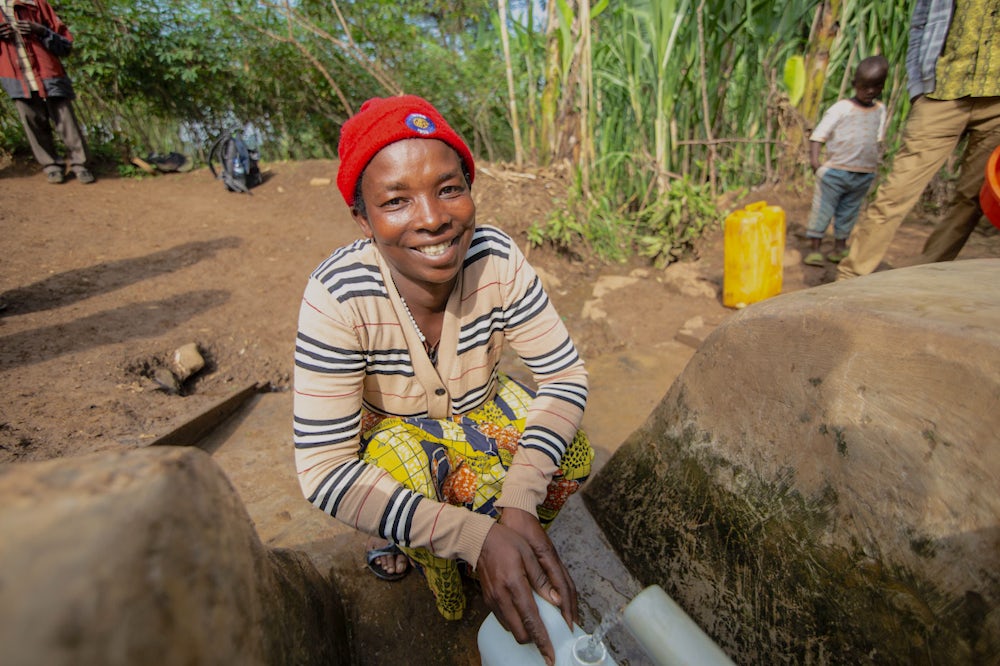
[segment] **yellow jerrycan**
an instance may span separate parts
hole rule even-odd
[[[768,205],[765,201],[759,201],[731,213],[726,217],[724,227],[724,262],[723,305],[727,307],[740,308],[781,293],[783,278],[783,259],[785,243],[785,212],[781,207]]]

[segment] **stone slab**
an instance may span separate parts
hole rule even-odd
[[[584,491],[585,501],[633,574],[645,584],[660,583],[738,662],[907,663],[929,659],[943,663],[984,663],[1000,654],[1000,461],[996,454],[1000,421],[1000,259],[981,259],[900,269],[775,297],[748,307],[727,320],[706,339],[661,403]]]

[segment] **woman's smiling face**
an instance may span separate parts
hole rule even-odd
[[[475,205],[457,153],[444,142],[434,139],[406,139],[388,145],[375,155],[364,170],[361,185],[366,214],[353,213],[365,236],[372,239],[389,265],[398,289],[408,291],[403,284],[421,285],[425,289],[432,285],[451,287],[458,275],[471,242],[475,226]]]

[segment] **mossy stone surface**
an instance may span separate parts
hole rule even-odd
[[[999,663],[1000,643],[1000,460],[992,454],[1000,427],[1000,295],[1000,260],[977,260],[899,270],[775,298],[746,308],[709,337],[651,416],[584,490],[585,501],[626,565],[645,584],[661,584],[738,663],[949,664]]]

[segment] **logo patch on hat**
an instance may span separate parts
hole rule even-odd
[[[409,129],[422,135],[428,135],[435,132],[436,128],[432,120],[423,114],[417,113],[411,113],[406,118],[405,123]]]

